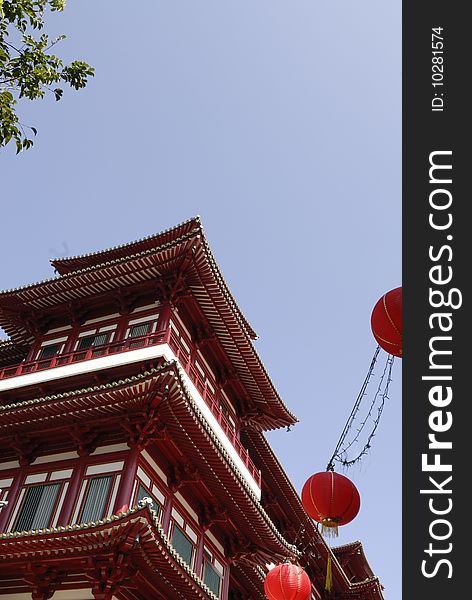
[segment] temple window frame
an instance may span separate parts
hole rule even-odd
[[[197,563],[197,557],[199,546],[199,540],[201,536],[197,532],[198,529],[192,521],[183,515],[179,506],[178,510],[174,504],[171,511],[170,517],[168,538],[175,550],[188,566],[193,570]],[[192,553],[190,565],[178,551],[175,547],[173,540],[176,527],[179,530],[180,534],[189,541],[192,548]]]
[[[37,528],[42,529],[56,526],[62,508],[67,495],[69,484],[74,471],[74,468],[59,469],[55,468],[47,471],[26,473],[23,479],[23,482],[15,497],[10,499],[13,503],[14,507],[9,519],[5,532],[12,532],[17,531],[18,522],[21,518],[25,503],[30,496],[29,489],[36,487],[53,486],[58,486],[50,512],[46,522]],[[43,495],[38,499],[41,501]]]

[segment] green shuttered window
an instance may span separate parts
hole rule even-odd
[[[221,576],[211,564],[206,560],[204,562],[204,574],[203,581],[215,595],[219,597],[220,593],[221,581]]]
[[[138,337],[146,335],[150,332],[151,328],[151,324],[149,323],[144,323],[142,324],[138,324],[131,326],[129,334],[129,337]]]
[[[15,525],[12,531],[27,531],[49,527],[53,511],[61,484],[57,483],[58,484],[40,485],[33,486],[27,489],[23,503]]]
[[[174,548],[185,562],[190,566],[192,566],[193,554],[194,547],[191,541],[183,531],[174,523],[173,531],[172,542],[171,542]]]
[[[82,523],[90,523],[102,519],[106,508],[112,477],[113,476],[102,476],[93,478],[90,481],[85,501],[82,510],[80,521]]]
[[[102,333],[104,334],[100,334],[89,336],[84,337],[79,340],[78,350],[88,349],[89,348],[102,345],[106,343],[107,333]]]
[[[60,344],[51,344],[53,345],[44,346],[41,350],[38,358],[42,360],[54,357],[59,351],[60,349]]]

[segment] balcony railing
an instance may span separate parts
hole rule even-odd
[[[0,369],[0,381],[5,379],[47,370],[97,358],[100,358],[119,353],[127,352],[151,346],[167,343],[176,356],[180,364],[194,385],[229,440],[258,486],[261,487],[261,474],[252,461],[247,450],[242,444],[236,434],[235,428],[230,423],[223,413],[217,394],[211,391],[191,361],[190,356],[173,329],[169,327],[164,330],[138,337],[129,338],[64,354],[57,355],[51,358],[38,360]],[[212,380],[212,387],[216,388],[216,384],[207,372],[203,369],[207,378]]]

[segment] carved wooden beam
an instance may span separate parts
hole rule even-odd
[[[31,586],[32,600],[48,600],[52,598],[62,580],[64,579],[65,575],[59,571],[46,565],[28,563],[24,581]]]
[[[197,348],[201,350],[206,346],[217,340],[217,336],[212,327],[209,324],[203,323],[196,326],[193,331],[194,335],[194,341]]]
[[[67,312],[71,325],[76,326],[82,325],[85,321],[88,313],[88,309],[80,301],[72,301],[67,304],[66,308]]]
[[[179,272],[174,272],[164,275],[156,284],[156,289],[158,297],[162,302],[167,302],[171,305],[177,305],[185,298],[191,296],[191,293],[186,282],[185,273],[181,271]]]
[[[188,461],[182,463],[178,463],[170,467],[168,476],[169,486],[171,490],[175,492],[188,483],[201,481],[201,476],[197,468]]]
[[[202,526],[204,530],[206,530],[216,523],[224,523],[228,520],[228,516],[227,509],[223,505],[219,504],[207,504],[202,507],[200,514],[200,521]]]
[[[222,387],[226,387],[226,385],[236,382],[238,379],[238,375],[236,369],[230,363],[226,363],[219,368],[218,377],[218,382]]]
[[[264,415],[264,411],[257,408],[252,407],[246,409],[241,416],[241,425],[244,427],[248,427],[257,426],[260,422]]]
[[[29,465],[33,462],[37,455],[37,451],[40,445],[38,441],[32,439],[27,436],[21,436],[18,434],[16,434],[11,442],[11,446],[15,451],[17,455],[20,465],[24,467]]]
[[[86,426],[77,425],[69,429],[69,435],[75,443],[77,447],[77,453],[81,456],[88,456],[96,449],[99,438],[98,434]]]
[[[95,557],[91,558],[91,565],[86,571],[86,576],[92,581],[92,593],[95,600],[110,600],[119,593],[120,589],[125,582],[130,580],[137,573],[137,568],[132,564],[132,560],[129,551],[117,550],[113,555],[105,557]]]
[[[126,288],[118,288],[113,294],[113,299],[117,307],[117,311],[122,315],[130,314],[137,305],[139,301],[138,297]]]
[[[251,564],[254,561],[258,550],[257,546],[246,538],[240,535],[231,535],[226,542],[226,555],[231,564],[239,562],[249,561]]]
[[[164,440],[169,438],[169,432],[167,427],[162,420],[162,416],[156,406],[138,416],[130,417],[119,423],[126,433],[128,438],[128,445],[131,447],[138,447],[142,449],[153,442]]]

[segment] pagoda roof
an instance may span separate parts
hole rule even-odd
[[[6,441],[12,436],[27,436],[41,430],[45,436],[48,431],[97,419],[111,427],[124,422],[127,415],[144,414],[146,407],[158,408],[159,418],[181,450],[201,472],[205,481],[212,481],[217,477],[221,484],[214,491],[215,495],[221,494],[221,502],[228,507],[228,513],[234,522],[241,525],[240,529],[255,547],[255,552],[281,557],[296,557],[299,553],[296,547],[286,540],[275,525],[204,417],[185,386],[178,364],[174,360],[144,373],[114,382],[0,406],[0,433]],[[162,394],[165,389],[166,401],[156,402],[156,398]],[[209,452],[208,445],[214,450]]]
[[[365,555],[362,543],[359,540],[354,542],[333,548],[331,549],[345,570],[348,570],[357,581],[364,581],[373,579],[375,577]]]
[[[172,599],[184,597],[190,600],[217,600],[216,596],[187,564],[174,549],[164,532],[154,511],[146,506],[141,508],[135,507],[106,519],[84,524],[29,531],[5,533],[0,534],[0,572],[5,568],[10,572],[15,572],[15,564],[19,567],[26,562],[39,560],[43,565],[50,563],[56,567],[60,565],[62,570],[73,573],[77,568],[81,570],[95,558],[120,551],[129,555],[136,566],[139,576],[148,579],[151,583],[165,580]],[[73,559],[80,559],[75,564]]]
[[[16,364],[25,358],[28,352],[28,347],[18,344],[11,340],[0,340],[0,368],[6,366]]]
[[[198,217],[183,224],[156,235],[104,251],[69,259],[57,259],[52,263],[60,273],[57,277],[21,287],[0,292],[0,325],[17,345],[28,345],[34,341],[36,333],[33,324],[39,313],[57,310],[67,311],[73,303],[84,303],[93,296],[114,293],[121,289],[135,284],[156,282],[168,275],[184,270],[186,288],[190,290],[223,347],[244,386],[259,412],[268,413],[267,430],[295,423],[297,419],[287,408],[277,391],[251,341],[257,337],[234,300],[214,258]]]

